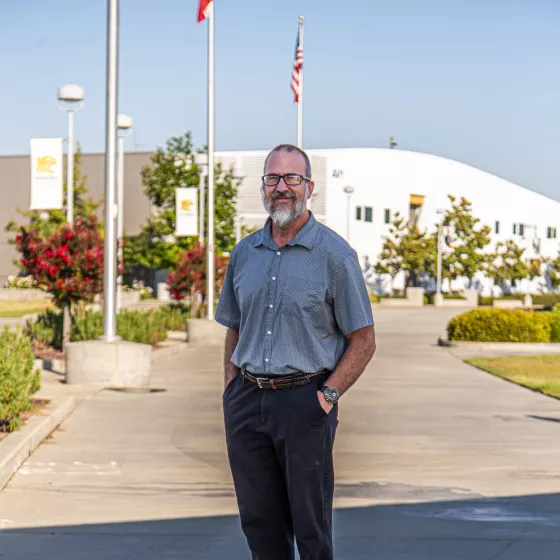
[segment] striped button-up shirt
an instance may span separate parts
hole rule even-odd
[[[339,235],[320,223],[312,215],[292,241],[282,248],[277,247],[271,235],[271,222],[269,218],[264,228],[242,240],[232,251],[216,314],[216,320],[222,325],[239,331],[239,340],[232,358],[233,364],[252,373],[287,375],[302,371],[308,373],[335,369],[347,346],[346,335],[358,329],[373,325],[371,306],[356,253]]]

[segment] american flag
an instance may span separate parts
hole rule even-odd
[[[207,10],[212,0],[199,0],[199,4],[197,16],[197,21],[200,22],[207,18]]]
[[[301,70],[303,66],[303,49],[301,44],[300,29],[298,31],[296,46],[294,59],[292,76],[291,85],[292,90],[294,94],[294,103],[299,103],[300,95],[300,76]]]

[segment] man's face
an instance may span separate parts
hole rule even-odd
[[[275,224],[282,229],[286,227],[307,209],[307,201],[313,191],[314,185],[313,181],[302,180],[299,185],[287,185],[283,177],[276,186],[268,186],[263,184],[261,189],[264,206]],[[272,154],[267,161],[264,171],[264,175],[274,174],[282,177],[286,175],[295,175],[306,176],[305,160],[300,153],[282,150]]]

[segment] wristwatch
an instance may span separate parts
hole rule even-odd
[[[328,387],[329,386],[323,386],[320,390],[323,394],[326,401],[333,404],[333,405],[337,403],[339,398],[339,393],[336,389]]]

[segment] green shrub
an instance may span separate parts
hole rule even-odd
[[[560,302],[560,293],[548,293],[544,294],[537,294],[532,296],[532,301],[534,305],[540,305],[548,307],[552,307]]]
[[[492,306],[493,302],[495,298],[491,296],[483,296],[479,295],[478,301],[478,305],[481,306]]]
[[[550,334],[550,342],[560,342],[560,309],[552,312],[540,313],[548,317],[549,322],[551,331]]]
[[[178,330],[186,324],[186,309],[176,305],[163,309],[144,311],[131,311],[123,310],[117,316],[117,323],[116,327],[117,335],[126,341],[155,345],[167,339],[167,330]],[[47,311],[39,315],[35,321],[28,321],[27,328],[30,338],[42,345],[62,350],[62,313],[53,311]],[[83,315],[78,315],[73,317],[71,332],[71,341],[80,341],[95,340],[103,334],[103,316],[101,312],[89,310]]]
[[[29,397],[40,389],[40,370],[34,368],[34,355],[29,338],[22,330],[14,331],[5,326],[0,333],[0,426],[5,430],[12,431],[18,429],[21,423],[20,414],[31,409],[32,404]]]
[[[63,327],[63,317],[61,311],[48,310],[39,314],[36,320],[27,320],[27,333],[31,340],[37,342],[42,346],[48,346],[59,349],[62,349]]]
[[[159,307],[155,313],[162,318],[163,324],[166,329],[174,331],[184,330],[188,318],[190,318],[190,313],[188,307],[180,302]]]
[[[551,324],[547,313],[536,313],[531,311],[498,309],[476,309],[456,316],[448,323],[448,339],[458,341],[497,342],[549,342],[551,335]]]
[[[380,296],[376,294],[370,293],[369,296],[370,303],[379,303],[380,299]]]
[[[167,338],[167,330],[165,327],[165,321],[164,316],[153,311],[146,312],[138,311],[122,311],[117,318],[117,334],[127,341],[155,345],[163,341]]]

